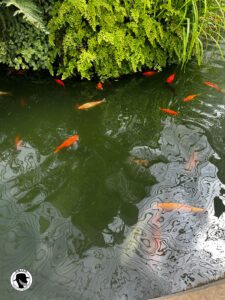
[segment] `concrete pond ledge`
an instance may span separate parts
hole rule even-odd
[[[202,287],[195,288],[185,291],[170,295],[166,296],[159,297],[151,299],[152,300],[225,300],[225,279],[223,279],[215,282],[204,285],[200,286]]]

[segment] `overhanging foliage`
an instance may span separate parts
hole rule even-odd
[[[11,27],[8,32],[8,46],[4,48],[0,42],[0,61],[19,68],[27,68],[31,67],[35,69],[48,68],[52,74],[62,75],[62,79],[76,75],[89,79],[96,74],[102,79],[115,77],[140,71],[144,68],[160,69],[171,63],[179,63],[184,66],[193,56],[197,57],[199,65],[202,61],[204,45],[209,41],[213,41],[219,46],[218,42],[222,37],[225,22],[224,11],[224,5],[222,0],[113,0],[71,0],[49,1],[45,2],[36,0],[38,7],[45,12],[44,19],[49,21],[48,27],[49,37],[41,28],[37,29],[25,23],[21,17],[16,19],[17,27],[16,31]],[[24,11],[21,7],[22,3],[32,2],[20,0],[20,10]],[[19,2],[15,0],[6,0],[10,3]],[[20,29],[20,37],[16,36]],[[33,39],[35,34],[37,38]]]

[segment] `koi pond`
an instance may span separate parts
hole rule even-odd
[[[5,75],[1,78],[0,91],[10,91],[11,95],[0,97],[0,260],[1,279],[0,283],[1,299],[80,299],[139,300],[148,299],[192,288],[224,277],[225,269],[225,95],[225,62],[213,48],[209,48],[205,62],[200,68],[194,61],[187,66],[185,72],[175,67],[159,73],[151,77],[145,77],[141,74],[120,79],[107,81],[103,85],[103,90],[96,90],[96,82],[69,80],[65,82],[65,88],[56,84],[52,78],[23,75]],[[18,269],[27,269],[33,277],[32,286],[27,291],[19,292],[13,289],[10,283],[11,274]],[[105,99],[104,103],[89,110],[78,110],[77,106],[90,101]],[[72,135],[79,135],[79,140],[70,147],[55,151],[58,146]],[[159,108],[169,108],[180,113],[176,116],[166,114]],[[166,79],[175,72],[176,76],[172,84],[166,83]],[[206,81],[216,84],[222,91],[206,85]],[[198,95],[190,101],[184,102],[184,97]]]

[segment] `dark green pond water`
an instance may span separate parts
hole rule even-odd
[[[11,96],[0,97],[0,262],[1,278],[0,283],[1,299],[82,299],[143,300],[188,289],[225,276],[225,166],[225,94],[203,84],[204,81],[210,81],[225,89],[225,63],[216,52],[212,58],[212,50],[207,51],[208,60],[200,67],[194,62],[187,66],[185,73],[176,68],[164,71],[151,78],[144,78],[141,74],[116,81],[105,82],[103,91],[96,90],[96,82],[78,82],[74,80],[65,83],[65,90],[57,85],[52,78],[40,79],[27,76],[2,76],[0,83],[0,91],[11,91]],[[29,290],[22,292],[14,290],[10,283],[10,275],[19,268],[27,269],[33,275],[33,283]],[[202,208],[203,212],[160,209],[159,203],[172,202]],[[54,149],[70,136],[79,133],[79,143],[54,154]],[[88,111],[75,110],[75,105],[104,98],[106,102]],[[179,112],[178,117],[171,117],[160,111],[159,107],[172,109]],[[173,71],[177,74],[175,82],[170,86],[164,82]],[[183,98],[191,94],[199,94],[195,100],[184,103]],[[197,157],[195,166],[186,166],[193,154]],[[15,140],[17,136],[23,140],[17,148]]]

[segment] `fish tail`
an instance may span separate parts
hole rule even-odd
[[[103,98],[102,102],[106,102],[106,98]]]
[[[59,150],[61,149],[57,148],[54,150],[54,154],[58,152],[59,152]]]

